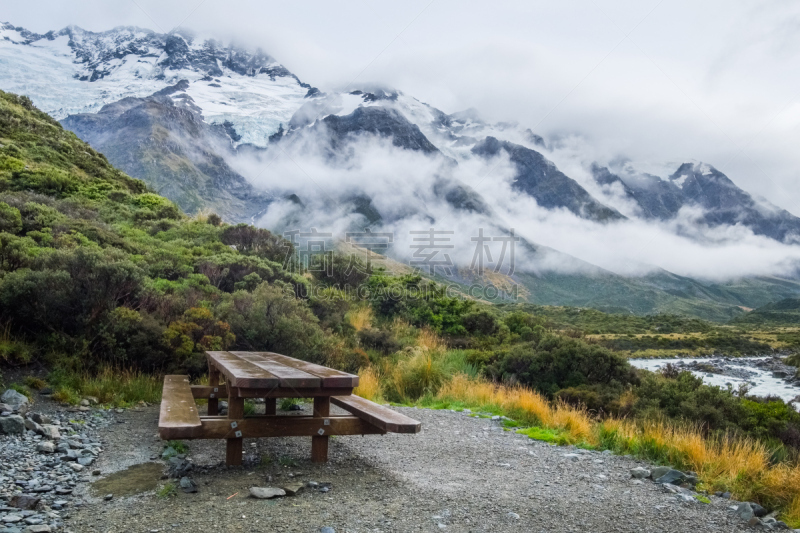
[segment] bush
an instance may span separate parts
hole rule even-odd
[[[232,332],[236,335],[235,347],[243,350],[264,351],[272,351],[306,360],[320,363],[324,362],[323,344],[324,337],[317,320],[305,302],[296,299],[290,287],[286,285],[279,286],[262,283],[252,294],[241,290],[225,297],[218,308],[219,316],[230,324]]]
[[[499,330],[499,323],[493,314],[485,310],[465,314],[462,319],[462,323],[467,332],[474,335],[489,336],[494,335]]]
[[[526,343],[515,346],[498,358],[496,362],[486,368],[486,372],[498,379],[525,384],[552,396],[561,389],[585,385],[604,384],[612,387],[638,382],[636,371],[622,357],[596,345],[591,345],[579,340],[548,334],[537,342]]]
[[[360,341],[363,346],[377,350],[384,354],[394,353],[402,348],[400,344],[394,337],[391,331],[372,328],[359,331],[358,336]]]

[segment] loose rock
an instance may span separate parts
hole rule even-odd
[[[249,490],[250,496],[259,499],[270,499],[276,497],[281,497],[286,495],[286,493],[283,489],[271,487],[251,487]]]

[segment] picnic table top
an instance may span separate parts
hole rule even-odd
[[[242,388],[265,389],[287,388],[296,389],[334,389],[353,388],[358,386],[358,376],[275,353],[268,352],[214,351],[206,351],[209,360],[226,378],[233,387]]]

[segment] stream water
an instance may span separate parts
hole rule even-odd
[[[710,357],[706,358],[638,359],[629,359],[632,366],[658,372],[670,363],[682,370],[688,370],[708,384],[724,387],[731,384],[735,390],[744,382],[750,386],[750,394],[760,396],[774,395],[788,401],[800,395],[800,383],[794,376],[796,369],[783,364],[779,358],[765,357],[731,358],[727,357]]]

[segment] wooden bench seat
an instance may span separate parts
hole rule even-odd
[[[351,413],[357,417],[387,432],[400,433],[418,433],[422,425],[418,421],[366,399],[355,395],[350,396],[335,396],[331,397],[331,402],[335,405]]]
[[[159,434],[162,439],[169,440],[177,438],[194,428],[200,428],[202,425],[188,376],[180,375],[165,375],[159,421]]]

